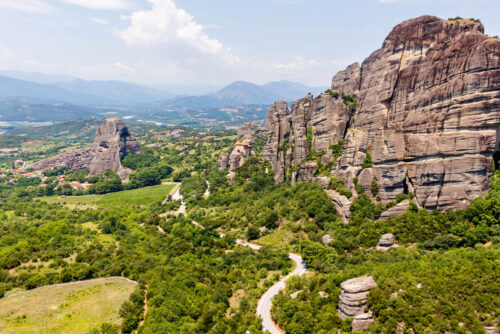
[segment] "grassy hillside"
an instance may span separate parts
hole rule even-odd
[[[45,201],[51,204],[57,203],[65,205],[70,208],[77,208],[81,209],[103,207],[142,205],[150,204],[161,201],[169,195],[173,189],[175,185],[168,184],[123,191],[101,195],[70,196],[62,198],[55,196],[42,197],[41,200]]]
[[[6,334],[45,333],[47,328],[48,333],[87,333],[92,329],[98,327],[103,323],[120,324],[120,320],[118,312],[123,302],[127,300],[136,287],[134,282],[121,278],[106,278],[48,286],[28,291],[21,291],[13,292],[0,300],[0,332]]]

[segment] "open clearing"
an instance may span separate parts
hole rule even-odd
[[[104,322],[116,324],[120,323],[118,312],[123,302],[127,300],[136,287],[135,283],[123,278],[113,277],[42,287],[34,290],[13,292],[0,300],[0,333],[10,334],[37,333],[86,333],[93,328],[99,327]]]
[[[58,203],[63,204],[71,209],[77,208],[81,209],[114,206],[120,206],[143,205],[164,200],[171,192],[175,185],[171,184],[165,184],[137,189],[121,191],[104,195],[67,196],[69,197],[60,198],[57,196],[42,197],[41,199],[49,203]]]

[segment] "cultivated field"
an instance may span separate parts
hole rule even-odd
[[[0,333],[7,334],[40,333],[80,333],[84,334],[95,328],[99,328],[104,322],[118,325],[120,321],[118,312],[123,302],[128,299],[137,284],[123,278],[105,278],[100,279],[48,286],[28,291],[21,291],[13,292],[0,299]]]
[[[144,205],[163,200],[170,194],[174,187],[175,186],[171,184],[167,184],[131,190],[128,190],[102,195],[71,196],[60,198],[57,196],[42,197],[41,199],[50,203],[58,203],[63,204],[72,209],[77,208],[81,209],[102,207],[119,206]]]

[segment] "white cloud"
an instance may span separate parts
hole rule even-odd
[[[100,18],[95,17],[91,17],[90,20],[94,23],[101,25],[107,25],[110,23],[107,20]]]
[[[123,64],[119,62],[117,62],[113,65],[122,72],[125,73],[134,73],[135,71],[135,69],[129,66]]]
[[[38,13],[51,13],[54,9],[53,7],[41,1],[37,0],[0,0],[0,8],[15,10],[27,12]]]
[[[59,0],[63,2],[74,5],[91,9],[102,10],[118,10],[127,8],[131,5],[125,0]]]
[[[203,53],[219,56],[223,58],[228,62],[232,64],[237,63],[242,61],[237,57],[232,54],[230,48],[226,47],[216,39],[209,37],[203,30],[203,26],[194,21],[193,16],[183,10],[178,8],[172,0],[147,0],[152,4],[152,8],[149,10],[133,12],[129,18],[131,24],[127,29],[117,32],[118,36],[124,40],[129,45],[146,45],[165,44],[178,42],[182,42],[187,44]]]

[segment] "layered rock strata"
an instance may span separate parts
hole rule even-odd
[[[372,276],[362,276],[345,281],[341,283],[341,290],[338,309],[338,314],[342,319],[351,318],[353,319],[353,331],[362,330],[374,323],[373,317],[371,312],[366,312],[367,297],[370,290],[377,287],[377,285]]]
[[[124,122],[117,118],[111,118],[103,121],[102,125],[97,130],[95,140],[90,148],[85,148],[71,151],[27,165],[26,168],[32,168],[36,170],[43,170],[51,168],[66,166],[71,169],[77,169],[88,168],[91,175],[99,174],[109,169],[115,172],[122,178],[126,178],[129,173],[121,164],[121,158],[129,153],[133,154],[137,154],[141,153],[141,148],[135,139],[131,137]]]
[[[278,184],[291,177],[290,169],[300,170],[295,165],[306,162],[310,147],[323,154],[322,161],[325,165],[333,160],[330,148],[342,139],[342,152],[331,170],[331,175],[344,179],[345,187],[354,193],[354,177],[358,179],[368,195],[374,176],[378,185],[378,196],[385,202],[394,200],[398,194],[415,193],[414,200],[421,208],[445,211],[463,208],[487,190],[494,157],[499,157],[500,127],[500,40],[485,35],[483,24],[470,20],[445,20],[430,16],[424,16],[401,23],[395,27],[382,44],[381,48],[370,55],[361,65],[354,63],[333,78],[331,91],[314,99],[310,96],[293,103],[291,113],[283,100],[271,106],[266,122],[269,137],[264,156],[270,161]],[[357,94],[357,105],[352,103],[350,94]],[[307,129],[312,132],[312,143],[308,144]]]

